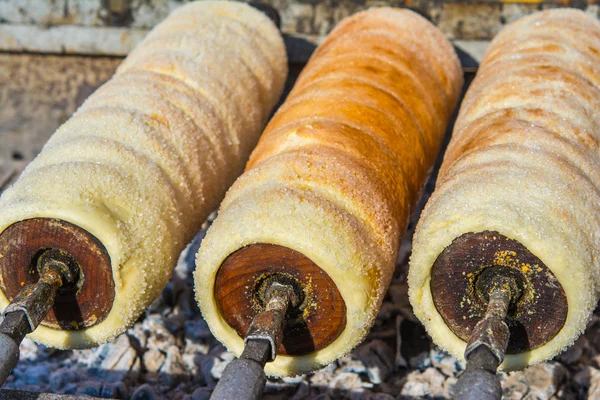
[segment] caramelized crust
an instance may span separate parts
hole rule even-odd
[[[301,74],[287,99],[267,126],[242,175],[231,188],[221,206],[219,215],[204,240],[197,259],[196,294],[204,315],[216,336],[235,352],[242,351],[242,339],[225,323],[213,298],[214,277],[224,259],[244,246],[260,243],[280,245],[302,253],[328,274],[338,288],[346,305],[346,327],[334,342],[316,352],[301,356],[280,356],[267,366],[267,373],[278,376],[304,373],[318,368],[347,353],[365,337],[378,311],[394,269],[399,241],[438,152],[447,122],[458,98],[462,82],[460,65],[451,45],[428,21],[410,11],[386,8],[359,13],[343,21],[318,48]]]
[[[438,179],[437,187],[421,216],[414,239],[409,276],[409,295],[416,314],[438,345],[460,358],[466,345],[446,325],[434,305],[430,285],[431,268],[442,251],[463,234],[492,231],[517,241],[546,265],[564,289],[568,304],[568,312],[565,324],[558,334],[538,348],[506,356],[503,366],[506,370],[521,368],[553,357],[573,342],[583,330],[597,300],[600,277],[600,210],[600,168],[600,22],[578,10],[558,9],[534,14],[506,27],[492,42],[481,64],[477,75],[463,101]]]

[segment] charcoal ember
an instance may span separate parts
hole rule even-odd
[[[294,394],[291,398],[290,400],[300,400],[305,399],[309,396],[310,392],[310,387],[309,383],[304,380],[302,380],[298,385],[296,390]]]
[[[572,365],[576,364],[580,360],[584,353],[590,350],[590,346],[589,341],[586,336],[580,336],[572,346],[567,349],[556,358],[557,360],[566,365]]]
[[[326,394],[320,394],[310,398],[310,400],[332,400],[330,396]]]
[[[451,377],[447,378],[443,385],[444,395],[443,397],[446,398],[451,399],[453,395],[454,386],[455,386],[458,380],[456,377]]]
[[[35,361],[39,362],[40,360],[44,358],[45,347],[41,345],[37,345],[30,339],[26,337],[21,343],[19,348],[20,352],[20,361]]]
[[[33,365],[26,367],[18,365],[13,372],[15,380],[12,384],[30,386],[28,389],[35,389],[38,387],[42,387],[49,383],[50,373],[49,368],[45,365]]]
[[[203,379],[205,386],[212,387],[216,386],[216,381],[212,374],[212,369],[217,363],[222,362],[218,358],[214,356],[207,355],[205,356],[197,357],[195,361],[196,365],[200,368],[200,375]]]
[[[52,392],[59,393],[69,384],[79,382],[80,372],[77,368],[59,368],[50,374],[49,380],[50,384],[50,388]]]
[[[78,387],[76,392],[77,394],[91,396],[96,397],[100,397],[101,392],[103,383],[99,381],[86,381],[81,383]]]
[[[445,397],[444,383],[446,378],[443,374],[433,367],[431,367],[422,372],[414,371],[409,373],[406,379],[406,381],[401,391],[401,395],[407,397],[419,398],[428,397]]]
[[[226,362],[230,362],[237,358],[235,356],[233,353],[226,351],[222,353],[219,356],[220,359]]]
[[[402,314],[404,317],[409,319],[414,322],[418,322],[417,318],[414,315],[408,297],[408,285],[404,279],[400,281],[393,281],[390,286],[387,293],[390,298],[392,302]]]
[[[323,387],[327,387],[330,381],[335,377],[337,368],[338,367],[336,362],[335,362],[328,365],[322,369],[315,372],[309,377],[311,385]]]
[[[147,348],[154,348],[162,351],[166,353],[168,348],[177,344],[176,338],[174,337],[164,325],[164,320],[160,316],[152,315],[144,320],[143,323],[144,330],[148,332]]]
[[[104,344],[95,349],[90,353],[87,361],[88,371],[92,376],[109,381],[122,380],[131,372],[136,370],[136,361],[138,361],[137,351],[131,346],[127,335],[123,334],[112,342]],[[139,372],[139,365],[137,369]]]
[[[401,343],[400,348],[400,353],[403,358],[408,361],[409,366],[414,369],[424,370],[432,364],[429,355],[429,351],[431,347],[431,341],[422,325],[408,318],[406,318],[401,321],[400,328]]]
[[[567,369],[560,364],[555,362],[546,363],[535,365],[524,370],[523,379],[524,383],[529,387],[529,391],[528,395],[533,398],[550,398],[558,392],[559,387],[568,375]]]
[[[523,381],[523,372],[521,371],[509,373],[507,379],[502,380],[503,394],[504,399],[516,400],[521,399],[526,395],[529,389],[527,385]]]
[[[204,320],[200,319],[198,320],[189,320],[185,321],[184,326],[184,331],[186,337],[192,340],[198,341],[208,339],[212,337],[212,335],[207,324]]]
[[[172,334],[176,336],[183,331],[184,325],[187,319],[185,315],[182,314],[170,315],[164,322],[164,327]]]
[[[377,317],[379,321],[384,323],[391,319],[400,312],[399,308],[394,304],[390,302],[383,302]]]
[[[190,244],[186,248],[182,254],[179,262],[178,263],[177,268],[181,268],[185,271],[185,276],[188,277],[192,275],[196,267],[196,255],[200,247],[202,240],[206,234],[206,230],[201,230],[194,238]],[[213,219],[216,218],[216,213]],[[190,281],[193,282],[193,279]]]
[[[140,386],[132,393],[131,400],[158,400],[158,397],[155,392],[150,385],[146,384],[144,384]]]
[[[269,398],[270,397],[275,394],[286,394],[289,398],[289,394],[293,393],[294,385],[288,383],[281,380],[267,380],[263,393],[265,394],[269,394]]]
[[[131,328],[127,332],[130,342],[131,346],[139,353],[143,352],[147,348],[148,338],[148,332],[144,329],[142,324],[138,322]]]
[[[202,387],[195,389],[191,396],[191,400],[209,400],[213,390],[212,388]]]
[[[127,399],[128,395],[128,389],[126,385],[122,382],[115,383],[105,383],[102,387],[100,392],[99,397],[103,398],[116,399]]]
[[[600,398],[600,370],[592,367],[588,366],[574,376],[573,381],[582,389],[581,392],[588,395],[586,396],[591,399]]]
[[[435,368],[442,372],[445,376],[450,377],[456,376],[460,371],[464,370],[464,365],[457,360],[452,356],[445,352],[437,348],[433,348],[430,352],[431,365]]]
[[[336,393],[336,389],[341,389],[345,390],[353,389],[362,388],[362,382],[358,374],[347,372],[342,372],[336,376],[330,381],[328,386],[332,393]]]
[[[365,364],[370,381],[374,384],[379,384],[389,377],[394,369],[394,359],[395,353],[384,341],[376,339],[364,345],[362,345],[353,353]]]
[[[289,395],[285,393],[276,393],[274,394],[270,394],[267,396],[262,397],[266,400],[289,400]]]
[[[396,368],[404,368],[408,367],[408,363],[401,353],[402,347],[402,342],[401,327],[403,319],[402,315],[397,315],[395,319],[395,333],[396,339],[395,360],[395,364]]]
[[[143,356],[143,362],[146,370],[150,372],[158,372],[163,365],[167,355],[163,352],[154,348],[152,348],[145,352]]]
[[[412,249],[412,245],[411,236],[405,234],[405,238],[402,241],[399,250],[397,260],[398,263],[401,264],[407,263]],[[416,221],[413,221],[409,227],[409,231],[413,231],[415,224],[416,226]]]
[[[372,388],[376,388],[378,393],[382,393],[397,396],[400,392],[405,382],[404,374],[395,374],[389,377],[387,380],[376,386],[372,386]],[[363,386],[367,387],[366,385]]]
[[[70,383],[63,388],[62,392],[63,394],[72,395],[77,393],[78,388],[78,384],[76,383]]]
[[[592,322],[588,326],[586,332],[586,336],[589,340],[591,344],[596,352],[600,352],[600,319],[597,314],[600,308],[596,308],[596,315],[594,315]]]
[[[587,390],[590,386],[593,375],[600,375],[600,371],[599,371],[594,368],[590,366],[587,366],[581,370],[574,375],[572,380],[574,384]]]
[[[343,372],[352,372],[358,374],[362,374],[367,375],[367,368],[364,363],[360,360],[353,356],[345,356],[338,360],[342,373]]]
[[[227,350],[223,345],[223,344],[217,341],[216,340],[210,348],[208,354],[220,357],[222,354],[227,352]]]
[[[172,387],[181,382],[191,380],[191,375],[185,370],[179,349],[175,346],[171,346],[167,349],[165,361],[158,371],[160,374],[162,383],[167,386]]]
[[[204,343],[199,343],[192,340],[188,338],[185,338],[184,343],[184,353],[195,356],[198,355],[204,355],[208,353],[210,348],[208,344]]]
[[[168,396],[169,396],[169,400],[182,400],[186,399],[191,400],[191,394],[187,394],[193,392],[193,389],[189,386],[187,382],[183,382],[178,385],[172,389]]]
[[[395,397],[389,394],[383,393],[374,393],[372,394],[368,394],[362,398],[365,400],[395,400]]]
[[[173,292],[173,285],[170,281],[165,287],[162,292],[160,296],[154,301],[150,305],[146,311],[147,316],[154,314],[167,315],[172,312],[172,308],[175,304]]]
[[[196,374],[198,368],[195,364],[195,355],[184,352],[181,357],[183,362],[183,365],[184,369],[192,375]]]
[[[355,390],[350,390],[346,396],[343,397],[348,398],[351,400],[368,400],[372,394],[370,391],[363,389],[359,389],[361,390],[353,389]]]
[[[184,286],[179,294],[178,293],[177,303],[174,309],[175,313],[183,315],[187,318],[192,318],[197,315],[200,315],[200,311],[197,304],[195,300],[195,297],[192,286]]]
[[[210,371],[211,376],[216,380],[219,380],[222,376],[223,372],[231,360],[227,361],[220,360],[216,360],[213,365]]]

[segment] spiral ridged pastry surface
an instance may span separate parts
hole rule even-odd
[[[250,159],[245,172],[230,189],[198,253],[195,277],[197,299],[213,333],[233,352],[240,354],[244,341],[226,322],[213,295],[216,274],[224,260],[234,252],[257,243],[282,246],[301,253],[326,272],[336,285],[346,305],[346,326],[334,342],[309,354],[292,356],[280,355],[266,367],[267,374],[278,376],[301,374],[321,367],[352,350],[367,334],[377,314],[394,269],[400,239],[440,147],[447,123],[459,96],[462,85],[462,70],[452,46],[436,28],[423,18],[407,10],[384,8],[361,12],[341,22],[317,49],[285,102],[270,121]]]
[[[91,95],[70,119],[55,132],[36,159],[29,165],[15,184],[3,194],[0,203],[0,233],[16,222],[37,218],[49,218],[66,221],[86,230],[101,243],[110,257],[115,294],[112,308],[102,321],[85,329],[73,330],[53,329],[42,325],[31,335],[34,340],[49,346],[61,348],[84,348],[108,341],[129,327],[160,293],[170,278],[178,256],[212,210],[216,209],[227,189],[242,171],[272,108],[280,96],[287,74],[287,60],[283,40],[276,26],[262,13],[243,3],[224,1],[203,1],[188,4],[176,10],[147,36],[119,67],[114,77]],[[0,307],[5,308],[9,300],[0,292]]]
[[[508,26],[493,40],[463,101],[439,176],[436,189],[423,212],[414,237],[409,276],[409,295],[416,314],[437,344],[460,359],[466,345],[446,324],[434,304],[431,288],[432,266],[442,251],[461,235],[487,231],[497,233],[518,242],[541,261],[557,279],[566,296],[568,309],[564,325],[554,337],[541,346],[506,356],[503,369],[518,369],[553,357],[572,343],[584,329],[598,298],[600,243],[600,154],[598,146],[600,135],[600,22],[580,11],[562,9],[542,12],[526,17]]]

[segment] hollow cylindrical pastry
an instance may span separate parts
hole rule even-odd
[[[600,275],[600,211],[600,156],[598,148],[600,131],[600,22],[580,11],[560,9],[534,14],[509,25],[493,40],[465,97],[440,172],[436,189],[423,212],[414,237],[409,276],[409,295],[416,314],[437,344],[460,359],[470,333],[482,313],[482,303],[474,292],[478,276],[491,267],[503,269],[517,275],[524,285],[524,293],[511,307],[508,321],[511,331],[511,339],[503,369],[517,369],[553,357],[573,342],[586,326],[597,300]]]
[[[82,348],[105,342],[127,329],[159,294],[169,279],[178,256],[211,211],[215,209],[228,187],[241,172],[272,108],[282,92],[287,73],[285,46],[277,28],[265,15],[243,3],[224,1],[201,1],[181,7],[154,29],[120,66],[114,77],[94,93],[67,122],[54,133],[38,157],[30,164],[16,183],[0,199],[0,307],[4,308],[23,284],[36,279],[35,260],[41,250],[51,247],[63,248],[76,259],[82,270],[79,285],[72,293],[59,293],[54,310],[31,337],[38,342],[58,348]]]
[[[275,361],[265,367],[268,374],[277,376],[299,374],[316,369],[347,353],[366,336],[378,311],[393,272],[400,238],[438,152],[447,123],[462,87],[462,73],[458,59],[451,45],[437,29],[423,18],[407,10],[384,8],[362,12],[342,21],[317,49],[286,100],[267,127],[243,174],[229,191],[198,253],[195,277],[197,299],[213,333],[233,352],[240,354],[249,323],[260,307],[259,288],[270,276],[283,275],[296,282],[303,292],[304,304],[290,314],[284,330],[283,344]]]

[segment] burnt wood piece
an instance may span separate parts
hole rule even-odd
[[[477,289],[476,284],[479,277],[493,271],[488,268],[500,268],[516,276],[525,283],[520,297],[510,305],[506,322],[511,330],[507,353],[514,354],[528,351],[540,347],[552,339],[563,327],[567,317],[568,305],[565,293],[560,283],[548,268],[522,244],[493,231],[485,231],[476,233],[466,233],[457,238],[439,255],[432,268],[431,279],[431,290],[435,306],[449,328],[462,340],[468,341],[478,321],[484,317],[487,301]]]
[[[271,277],[288,278],[298,286],[302,300],[299,306],[288,308],[282,342],[277,354],[301,356],[308,354],[326,347],[336,339],[344,329],[346,324],[346,308],[345,303],[336,285],[327,274],[313,262],[302,254],[286,247],[268,244],[254,244],[243,248],[229,255],[219,269],[215,283],[214,295],[220,310],[225,320],[241,337],[245,337],[253,319],[264,307],[261,290]]]
[[[41,324],[55,329],[78,330],[92,326],[102,321],[111,310],[115,294],[110,257],[101,242],[82,228],[62,220],[46,218],[36,218],[15,223],[0,234],[0,288],[11,301],[25,285],[38,282],[39,276],[37,265],[39,256],[47,249],[56,249],[65,252],[76,261],[80,269],[80,275],[76,284],[59,288],[53,308]]]

